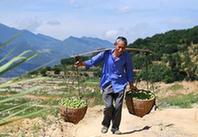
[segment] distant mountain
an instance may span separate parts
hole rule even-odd
[[[16,39],[13,40],[10,45],[6,46],[4,49],[0,49],[0,58],[2,58],[13,49],[13,53],[4,63],[9,60],[13,57],[23,52],[24,51],[29,49],[34,51],[35,52],[39,53],[39,56],[21,65],[14,70],[13,70],[5,75],[5,77],[7,77],[19,75],[24,73],[27,71],[35,69],[41,66],[45,66],[47,65],[51,66],[55,64],[58,64],[62,58],[65,58],[71,56],[71,55],[100,48],[112,47],[113,45],[112,43],[106,40],[102,40],[97,38],[85,37],[78,38],[76,37],[71,36],[63,41],[56,39],[52,37],[41,34],[35,34],[29,31],[25,30],[17,30],[19,29],[9,27],[3,24],[0,24],[0,45],[14,36],[17,35]]]
[[[78,38],[71,36],[70,37],[64,40],[63,43],[64,48],[67,49],[68,55],[70,52],[70,56],[72,54],[76,54],[76,53],[88,51],[100,48],[105,48],[112,47],[112,43],[110,43],[110,42],[106,40],[102,40],[97,38],[86,37]],[[76,50],[77,49],[79,50]]]

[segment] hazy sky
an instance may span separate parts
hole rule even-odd
[[[56,38],[62,40],[72,35],[78,37],[85,36],[92,37],[96,37],[113,41],[117,36],[122,35],[128,38],[129,42],[131,42],[138,38],[142,38],[173,29],[183,29],[192,27],[198,24],[198,0],[0,0],[0,23],[20,29],[27,29],[35,33],[42,33]]]

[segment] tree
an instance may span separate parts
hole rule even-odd
[[[194,80],[198,75],[197,71],[198,73],[198,44],[192,44],[192,46],[187,48],[189,49],[188,50],[184,52],[180,55],[182,61],[181,66],[181,70],[185,72],[187,76],[186,79],[189,80]]]
[[[144,67],[138,76],[138,79],[143,80],[147,80],[153,82],[164,81],[162,82],[169,83],[174,81],[174,76],[171,70],[166,66],[162,64],[150,64],[148,67],[148,71],[146,67]]]

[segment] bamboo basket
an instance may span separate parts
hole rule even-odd
[[[154,97],[153,98],[146,100],[139,99],[135,98],[131,95],[131,91],[130,91],[126,93],[126,97],[125,97],[127,109],[128,109],[129,113],[135,115],[139,117],[142,117],[147,114],[150,113],[150,112],[155,104],[155,100],[156,98],[154,94],[153,93]],[[133,92],[137,92],[139,91],[135,91]],[[146,91],[149,92],[151,91]]]
[[[69,122],[74,124],[78,124],[80,120],[82,120],[84,117],[87,111],[88,105],[84,106],[86,107],[76,108],[69,108],[61,105],[60,107],[59,105],[59,109],[61,117],[63,118],[65,122]],[[83,97],[80,91],[80,76],[78,67],[73,69],[75,70],[77,74],[76,76],[78,87],[78,98],[82,98]],[[75,57],[75,62],[79,61],[80,59],[81,61],[80,57],[76,56],[78,57]]]
[[[88,106],[87,106],[80,108],[69,108],[62,106],[59,107],[59,108],[61,116],[64,120],[65,122],[69,122],[74,124],[78,124],[80,120],[82,120],[84,117],[86,113]]]

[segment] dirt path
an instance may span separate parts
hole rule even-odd
[[[126,108],[123,111],[122,120],[121,124],[120,129],[123,133],[120,137],[146,137],[144,136],[153,137],[198,137],[198,109],[168,109],[160,110],[153,112],[152,112],[148,115],[142,118],[137,117],[129,114]],[[72,135],[75,137],[112,137],[116,136],[109,132],[106,134],[100,134],[102,115],[102,107],[96,107],[89,110],[88,111],[85,117],[78,125],[74,126],[73,130],[72,131]]]
[[[113,135],[110,131],[106,134],[102,134],[100,131],[101,127],[101,121],[103,116],[102,111],[103,106],[96,106],[92,108],[89,108],[84,119],[80,123],[76,125],[66,122],[65,123],[61,117],[48,116],[44,119],[40,118],[19,120],[4,126],[0,127],[1,134],[5,133],[12,137],[17,137],[22,135],[25,137],[35,136],[42,137],[114,137],[118,136],[123,137],[198,137],[198,108],[186,109],[166,109],[154,111],[142,118],[137,117],[129,114],[127,109],[125,107],[123,110],[122,120],[121,124],[120,129],[123,134],[121,135]]]

